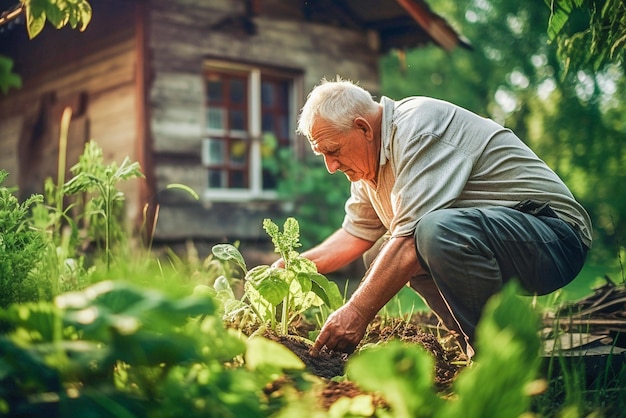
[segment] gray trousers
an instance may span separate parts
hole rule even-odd
[[[449,330],[457,332],[461,337],[460,341],[469,355],[473,355],[472,340],[484,306],[488,299],[500,290],[508,280],[517,279],[526,294],[544,295],[563,287],[573,280],[582,268],[588,251],[575,228],[558,218],[546,216],[536,216],[506,207],[488,207],[490,208],[445,209],[432,212],[423,217],[418,224],[415,231],[416,248],[424,273],[411,278],[409,284],[415,290]]]

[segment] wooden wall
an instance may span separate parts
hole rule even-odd
[[[338,74],[359,81],[361,85],[375,92],[378,88],[377,52],[368,45],[368,33],[307,22],[303,19],[299,1],[285,0],[261,0],[259,14],[251,19],[246,16],[246,0],[207,0],[200,2],[189,0],[153,0],[150,18],[150,45],[153,80],[150,91],[151,129],[155,165],[156,191],[160,205],[156,234],[157,240],[204,239],[218,241],[251,240],[264,239],[266,235],[262,228],[263,217],[290,216],[281,202],[251,202],[229,203],[214,201],[196,202],[180,193],[165,190],[169,183],[185,183],[201,195],[206,187],[206,171],[201,165],[200,155],[202,134],[204,89],[202,70],[205,59],[222,59],[256,65],[265,65],[298,71],[302,74],[300,97],[304,98],[310,89],[324,77],[333,78]],[[254,26],[255,34],[249,34],[250,25]]]
[[[13,89],[7,96],[0,96],[0,168],[5,168],[11,173],[8,184],[16,185],[29,192],[43,192],[42,177],[51,176],[56,179],[60,114],[66,105],[72,106],[74,114],[71,126],[71,136],[67,168],[77,162],[86,140],[94,140],[103,148],[106,164],[115,161],[119,163],[127,156],[134,160],[137,127],[135,79],[136,75],[135,2],[122,0],[92,1],[93,19],[84,33],[66,28],[58,30],[48,26],[35,40],[27,40],[24,26],[15,28],[0,43],[7,42],[5,52],[15,59],[15,71],[23,77],[23,87],[17,90]],[[135,198],[138,185],[136,181],[122,186],[127,195],[128,213],[133,217],[140,212],[140,202]]]

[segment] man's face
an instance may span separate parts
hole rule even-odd
[[[357,118],[352,127],[346,132],[339,131],[327,122],[322,120],[315,121],[312,131],[311,146],[314,153],[323,157],[328,172],[332,174],[338,171],[343,172],[352,183],[361,180],[371,180],[375,179],[378,158],[369,124],[363,118]]]

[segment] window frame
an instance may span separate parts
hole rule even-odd
[[[262,143],[262,115],[261,88],[262,76],[284,79],[289,82],[288,126],[289,138],[289,145],[294,152],[294,156],[299,155],[296,138],[296,120],[299,106],[302,102],[302,72],[293,70],[272,68],[256,65],[227,62],[216,60],[205,60],[203,71],[204,100],[203,105],[202,148],[201,152],[202,160],[202,165],[207,174],[205,182],[206,186],[202,194],[203,199],[209,201],[242,202],[256,200],[278,200],[278,195],[276,191],[263,189],[263,177],[261,147]],[[208,180],[207,148],[210,140],[221,134],[223,136],[224,132],[213,131],[213,136],[208,124],[207,116],[208,110],[207,102],[208,92],[208,76],[211,71],[236,75],[245,75],[247,79],[247,134],[241,137],[249,142],[248,160],[248,188],[215,188],[209,187]]]

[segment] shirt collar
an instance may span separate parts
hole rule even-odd
[[[381,132],[381,146],[379,163],[380,167],[386,164],[390,157],[390,144],[395,131],[395,127],[393,120],[395,106],[395,102],[388,97],[382,96],[380,102],[383,108]]]

